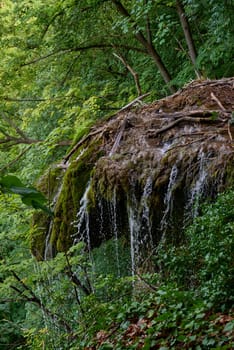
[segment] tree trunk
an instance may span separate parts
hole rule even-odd
[[[194,67],[197,77],[199,77],[201,76],[200,72],[196,69],[196,64],[197,54],[194,42],[192,36],[189,23],[187,19],[183,5],[181,1],[179,0],[177,0],[176,3],[176,9],[180,19],[181,24],[185,38],[188,48],[188,50],[189,56]]]
[[[141,31],[137,31],[137,25],[132,20],[133,26],[133,27],[136,32],[134,35],[135,37],[143,46],[154,61],[162,77],[166,84],[170,83],[171,79],[171,77],[160,56],[154,46],[149,42],[147,40]],[[112,0],[113,3],[116,7],[119,13],[120,13],[125,17],[130,19],[131,21],[131,16],[127,10],[122,4],[119,0]],[[169,88],[172,93],[175,92],[175,88],[173,86],[169,86]]]

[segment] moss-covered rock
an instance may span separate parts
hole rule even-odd
[[[163,101],[135,110],[128,110],[117,115],[96,128],[91,129],[90,134],[80,140],[66,159],[70,163],[65,165],[64,175],[58,182],[50,178],[50,190],[48,190],[48,179],[43,181],[44,191],[54,199],[54,220],[45,233],[39,230],[32,241],[32,251],[39,256],[49,247],[53,253],[66,250],[73,244],[74,240],[84,239],[91,249],[114,237],[124,239],[129,242],[132,263],[136,258],[137,263],[141,263],[153,248],[163,240],[168,240],[176,244],[183,239],[183,229],[199,211],[199,205],[205,200],[213,200],[218,193],[233,185],[234,177],[234,162],[233,143],[228,132],[227,112],[218,112],[218,120],[212,120],[214,110],[208,110],[207,105],[197,107],[193,105],[191,111],[187,105],[172,113],[173,98],[177,101],[179,97],[175,95]],[[194,88],[197,100],[202,101],[203,85],[195,87],[188,87],[189,95]],[[230,109],[230,99],[234,98],[231,84],[226,106]],[[39,229],[40,218],[34,221],[35,230]],[[167,112],[159,109],[167,103],[170,107]],[[84,215],[78,218],[77,213],[85,209]],[[225,93],[221,102],[225,107]],[[85,203],[80,203],[85,192]],[[41,219],[43,225],[49,224]],[[88,192],[85,191],[89,182]]]

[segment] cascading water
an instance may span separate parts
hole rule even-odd
[[[116,194],[116,190],[115,192],[114,190],[112,199],[110,202],[110,213],[111,217],[113,234],[114,238],[115,246],[115,253],[116,257],[117,273],[118,277],[120,277],[120,268],[119,249],[119,235],[117,223],[117,207]]]
[[[173,200],[174,202],[173,194],[173,190],[176,183],[177,178],[178,174],[178,169],[176,164],[174,164],[171,170],[169,181],[166,193],[164,199],[165,210],[163,214],[163,216],[160,223],[160,230],[162,233],[162,242],[165,238],[165,235],[169,224],[171,215],[173,210]]]
[[[49,227],[45,242],[44,256],[44,260],[47,260],[52,259],[54,254],[53,253],[53,248],[51,243],[50,242],[51,233],[53,225],[53,221],[51,221]]]
[[[46,237],[45,243],[44,256],[44,260],[49,260],[53,258],[54,254],[54,250],[52,245],[50,241],[52,229],[53,227],[53,222],[51,219],[48,230]],[[53,200],[52,206],[55,204],[60,195],[62,190],[63,183],[62,181]]]
[[[137,219],[136,208],[129,206],[128,209],[129,228],[130,232],[130,244],[131,264],[131,269],[132,275],[134,275],[136,271],[137,267],[139,263],[139,244],[140,246],[139,233],[140,229],[138,220]]]
[[[75,244],[79,242],[84,242],[87,246],[90,257],[91,259],[91,242],[90,238],[89,221],[88,205],[89,201],[88,196],[89,190],[90,192],[91,181],[89,181],[87,185],[83,195],[80,201],[80,207],[78,212],[76,221],[72,224],[77,228],[77,232],[74,236],[74,240],[73,243]]]
[[[131,264],[131,269],[133,276],[137,271],[138,267],[146,262],[147,259],[145,254],[146,248],[149,253],[153,248],[152,235],[151,231],[152,227],[151,223],[150,214],[149,200],[152,193],[152,176],[147,178],[145,186],[140,201],[137,200],[133,191],[132,197],[127,201],[131,204],[128,205],[128,216],[130,236],[130,242]]]
[[[186,220],[195,218],[198,214],[200,202],[202,198],[203,197],[204,197],[206,193],[207,179],[208,174],[207,167],[209,163],[209,154],[205,154],[206,153],[201,150],[198,155],[198,173],[196,177],[192,186],[191,186],[188,198],[188,201],[185,207],[185,222],[186,224]]]

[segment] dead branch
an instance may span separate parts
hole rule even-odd
[[[65,164],[69,159],[76,151],[77,149],[87,141],[93,136],[98,135],[96,134],[102,133],[102,135],[105,129],[101,128],[100,128],[96,130],[83,137],[71,150],[63,159],[63,163]]]
[[[214,122],[218,122],[213,120],[212,120],[209,118],[204,118],[186,117],[182,117],[178,119],[177,119],[158,130],[155,131],[155,130],[150,129],[148,132],[152,134],[149,134],[149,137],[155,137],[164,132],[167,131],[177,125],[182,122],[186,122],[205,123],[210,122],[208,123]]]
[[[207,140],[207,136],[204,136],[206,137],[196,139],[192,141],[190,141],[184,144],[178,144],[170,148],[166,151],[166,153],[172,151],[172,150],[184,147],[189,146],[192,144],[199,142],[201,142]],[[214,135],[213,135],[209,137],[208,140],[209,140],[215,137]]]
[[[232,134],[230,128],[230,124],[228,121],[227,126],[227,130],[229,137],[229,138],[232,143],[233,139]]]
[[[107,128],[106,127],[104,128],[102,127],[90,133],[82,138],[71,150],[63,159],[63,163],[66,164],[69,159],[77,150],[80,147],[92,137],[98,134],[102,134],[98,137],[100,138],[103,135]],[[150,95],[150,93],[147,93],[140,96],[139,96],[112,115],[108,117],[108,120],[112,118],[118,114],[119,113],[127,109],[144,98]]]
[[[184,88],[194,88],[206,86],[208,85],[213,87],[218,85],[219,86],[223,84],[224,85],[229,85],[234,83],[234,79],[233,77],[231,78],[224,78],[220,80],[204,80],[193,81],[185,86]]]
[[[221,114],[220,110],[211,110],[203,109],[205,110],[201,110],[183,111],[170,113],[162,112],[157,112],[156,115],[157,116],[161,118],[175,119],[187,116],[190,117],[202,117],[216,115],[223,115],[223,113]],[[231,113],[231,111],[224,110],[226,111],[224,112]],[[217,119],[220,121],[225,121],[222,119]]]
[[[138,73],[135,72],[133,68],[129,65],[124,57],[120,54],[113,53],[114,56],[119,59],[131,74],[133,76],[135,83],[138,94],[139,97],[142,93],[141,86],[140,87],[139,77]]]
[[[121,126],[119,132],[118,130],[117,136],[115,140],[114,144],[109,154],[109,156],[112,156],[116,151],[122,138],[123,134],[124,131],[127,123],[127,118],[124,118],[124,119]]]
[[[213,100],[217,103],[221,110],[225,112],[226,110],[218,98],[217,98],[213,92],[211,92],[211,96],[212,100]]]

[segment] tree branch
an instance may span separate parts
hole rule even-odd
[[[1,172],[10,167],[18,161],[31,147],[31,145],[29,146],[22,151],[15,159],[8,163],[4,166],[1,169],[0,167],[0,172]]]
[[[147,41],[152,44],[152,37],[151,26],[150,19],[148,14],[147,12],[146,19],[146,31]],[[148,2],[148,0],[145,0],[144,3],[146,6]]]
[[[11,272],[14,277],[19,283],[23,288],[23,289],[29,293],[29,296],[28,296],[24,294],[23,296],[23,291],[14,286],[12,286],[10,287],[14,290],[28,302],[32,302],[39,306],[40,309],[44,312],[50,317],[55,320],[57,320],[58,324],[65,328],[68,333],[72,333],[73,332],[72,329],[68,323],[62,319],[56,314],[51,312],[42,302],[35,294],[15,272],[16,271],[11,271]]]
[[[204,123],[210,122],[208,123],[216,122],[217,124],[217,121],[210,118],[193,117],[185,116],[178,119],[177,119],[163,127],[158,130],[149,130],[149,137],[155,137],[164,132],[167,131],[172,128],[178,124],[182,122],[192,122],[199,123],[197,122]],[[220,122],[219,120],[218,122]]]
[[[196,67],[196,64],[197,54],[193,38],[191,33],[190,26],[185,13],[184,7],[181,1],[179,0],[177,0],[176,3],[176,9],[178,14],[183,31],[186,42],[187,43],[189,56],[193,65],[194,65],[195,72],[198,78],[202,77],[201,76],[201,74],[199,71]]]
[[[23,131],[15,124],[13,120],[9,118],[3,113],[2,114],[2,119],[9,125],[14,129],[15,129],[16,133],[23,138],[27,139],[25,138],[27,138]]]
[[[116,53],[112,54],[121,61],[125,67],[126,67],[133,77],[135,82],[136,87],[138,94],[139,97],[142,93],[142,92],[139,80],[139,76],[127,62],[124,57],[120,54],[117,55]]]
[[[153,45],[149,42],[147,40],[143,34],[138,28],[137,24],[132,18],[130,14],[127,10],[119,0],[111,0],[114,5],[119,13],[126,18],[128,18],[132,25],[134,31],[134,35],[138,42],[140,42],[142,46],[143,46],[154,61],[162,77],[166,84],[170,83],[171,79],[171,77],[159,54]],[[175,88],[173,86],[169,86],[169,88],[171,92],[175,92]]]
[[[77,277],[73,272],[68,258],[68,256],[65,252],[66,263],[67,262],[68,271],[68,275],[73,283],[83,291],[85,295],[90,295],[91,293],[91,292]],[[79,300],[77,292],[76,293],[77,301],[80,306],[80,300]]]
[[[0,139],[0,144],[4,144],[9,143],[13,146],[13,145],[22,144],[27,144],[29,145],[38,143],[42,143],[44,141],[42,140],[38,140],[27,138],[18,138],[11,136],[9,136],[4,139]]]
[[[31,61],[25,63],[20,66],[22,67],[27,66],[39,62],[48,58],[52,56],[59,55],[68,54],[66,53],[80,52],[89,50],[93,49],[97,49],[101,50],[105,49],[109,49],[113,48],[113,45],[111,44],[100,44],[96,43],[98,44],[91,44],[86,46],[74,47],[75,48],[62,49],[54,51],[44,56],[39,57]],[[118,48],[123,48],[123,49],[136,51],[142,53],[146,53],[146,51],[142,49],[139,48],[126,45],[117,45],[119,44],[115,45]]]

